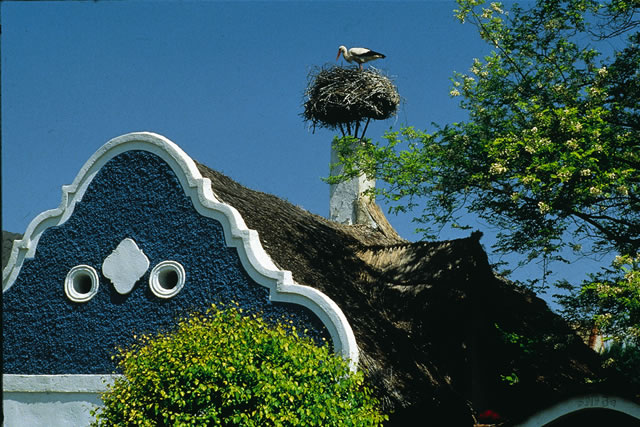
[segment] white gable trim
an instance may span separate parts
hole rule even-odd
[[[218,220],[223,226],[226,244],[237,249],[244,268],[257,283],[270,289],[270,297],[272,301],[295,303],[309,308],[326,326],[331,337],[336,351],[350,361],[351,370],[357,370],[359,353],[353,332],[344,314],[334,301],[316,289],[293,282],[291,271],[279,270],[261,245],[257,231],[248,229],[239,212],[234,208],[218,200],[212,190],[210,179],[202,177],[194,161],[177,145],[163,136],[148,132],[131,133],[112,139],[95,152],[81,169],[71,185],[62,186],[62,200],[58,208],[43,212],[30,223],[22,239],[14,242],[9,261],[3,272],[3,292],[10,288],[15,281],[25,258],[33,258],[39,238],[47,228],[63,224],[72,214],[76,203],[80,201],[93,178],[107,162],[118,155],[131,150],[141,150],[153,153],[168,163],[178,178],[185,192],[191,199],[195,208],[201,215]]]
[[[636,418],[640,421],[640,405],[619,397],[609,395],[593,394],[576,397],[566,400],[542,411],[538,412],[519,425],[519,427],[536,427],[545,425],[563,416],[586,409],[606,409],[621,412]]]

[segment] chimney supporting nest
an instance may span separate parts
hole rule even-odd
[[[375,180],[369,179],[363,174],[350,180],[330,185],[330,220],[344,224],[351,225],[360,224],[369,226],[374,228],[378,227],[377,223],[371,216],[367,208],[370,197],[365,194],[366,191],[375,187]],[[332,147],[331,154],[331,176],[336,176],[341,174],[343,170],[342,166],[337,164],[339,159],[336,151]]]

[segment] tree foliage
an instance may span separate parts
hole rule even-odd
[[[628,255],[616,257],[610,267],[597,274],[591,275],[590,280],[585,280],[578,288],[564,280],[558,287],[572,291],[567,295],[558,296],[563,306],[562,315],[574,324],[583,324],[587,330],[594,327],[620,342],[626,341],[640,348],[640,256],[634,258]]]
[[[274,326],[255,315],[247,316],[238,307],[219,309],[214,306],[209,312],[182,320],[175,331],[155,336],[143,336],[132,348],[119,350],[118,365],[123,374],[102,396],[104,407],[97,411],[95,425],[241,425],[245,426],[286,425],[379,425],[385,418],[376,408],[377,402],[363,384],[362,374],[350,372],[347,361],[331,352],[327,345],[320,347],[308,338],[301,338],[293,326],[286,323]]]
[[[364,172],[389,184],[379,192],[399,210],[422,207],[422,214],[417,218],[428,238],[445,223],[466,227],[460,221],[463,213],[472,212],[500,231],[495,249],[504,253],[523,253],[523,263],[539,260],[545,263],[563,259],[569,248],[579,255],[614,254],[634,260],[640,251],[640,38],[635,13],[640,10],[638,1],[611,0],[603,4],[593,0],[540,0],[529,11],[514,5],[507,13],[499,3],[484,4],[483,0],[458,0],[459,8],[455,12],[460,22],[471,22],[493,50],[489,56],[474,60],[468,73],[455,73],[450,95],[460,99],[460,105],[468,114],[468,121],[436,127],[433,133],[410,128],[386,134],[383,143],[354,144],[346,138],[335,140],[348,176]],[[602,320],[603,310],[621,310],[628,305],[617,296],[628,295],[637,302],[639,290],[637,281],[628,282],[624,269],[605,270],[577,293],[576,304],[588,297],[602,310],[595,312]],[[637,327],[637,316],[622,317],[627,327]],[[605,281],[614,291],[605,294],[596,290]],[[638,269],[635,261],[624,265]]]

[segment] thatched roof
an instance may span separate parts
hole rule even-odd
[[[488,409],[498,412],[505,420],[518,421],[564,398],[594,391],[630,396],[632,390],[612,373],[602,369],[600,357],[585,345],[560,317],[550,311],[544,301],[493,274],[480,241],[480,232],[464,239],[441,242],[407,242],[385,227],[374,229],[362,225],[349,226],[336,223],[308,212],[274,196],[245,188],[224,175],[198,164],[201,174],[210,179],[215,196],[239,210],[248,227],[258,231],[263,247],[281,269],[291,270],[295,281],[321,290],[338,304],[349,320],[361,351],[360,367],[373,385],[387,412],[393,412],[389,425],[407,425],[417,416],[432,425],[471,425],[473,414]],[[3,234],[3,267],[6,241],[16,237]],[[517,383],[509,384],[506,377],[516,373]]]
[[[3,230],[2,233],[2,256],[1,254],[2,267],[3,271],[9,259],[12,246],[13,245],[13,241],[22,238],[22,235],[15,233],[8,232]]]
[[[377,389],[386,409],[395,412],[390,423],[399,425],[417,415],[438,425],[438,419],[447,425],[469,425],[473,411],[494,410],[511,420],[521,419],[563,398],[596,390],[620,394],[629,388],[618,383],[613,373],[602,370],[600,356],[587,347],[562,318],[550,311],[544,301],[494,274],[480,242],[481,233],[474,233],[469,238],[442,242],[408,242],[388,230],[338,224],[308,212],[274,196],[247,189],[220,173],[198,164],[201,174],[211,180],[214,194],[240,211],[248,227],[258,231],[263,246],[279,267],[292,271],[295,281],[319,289],[335,301],[345,313],[353,329],[361,351],[360,366]],[[510,385],[506,377],[517,374],[518,382]],[[518,335],[523,337],[520,342],[509,342]]]

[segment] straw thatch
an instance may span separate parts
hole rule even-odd
[[[245,188],[222,174],[198,164],[201,174],[211,180],[213,192],[222,200],[238,209],[249,228],[257,230],[264,248],[278,266],[291,271],[298,283],[319,289],[335,301],[344,312],[354,331],[361,353],[360,366],[382,401],[385,411],[394,412],[388,425],[411,425],[416,417],[433,425],[471,425],[473,414],[489,408],[499,412],[506,420],[517,421],[568,396],[599,390],[625,394],[630,389],[601,367],[599,356],[587,347],[562,318],[550,311],[545,302],[494,274],[481,244],[479,232],[466,239],[441,242],[407,242],[394,233],[361,225],[343,225],[310,213],[274,196]],[[504,341],[496,325],[509,332],[539,339],[544,343],[543,353],[532,360],[514,360],[513,345]],[[500,378],[513,372],[518,372],[520,383],[511,387]],[[585,384],[585,378],[598,379],[592,384]]]
[[[2,252],[1,256],[2,262],[2,270],[7,263],[11,253],[11,250],[13,245],[13,241],[22,238],[22,235],[5,231],[3,229],[2,234]]]
[[[305,92],[304,119],[314,127],[318,126],[335,130],[340,129],[343,135],[350,135],[362,138],[370,120],[384,120],[394,115],[400,101],[400,97],[395,86],[390,79],[374,68],[363,70],[357,68],[346,68],[334,66],[327,68],[316,68],[310,72],[308,86]],[[360,128],[362,133],[357,135]]]

